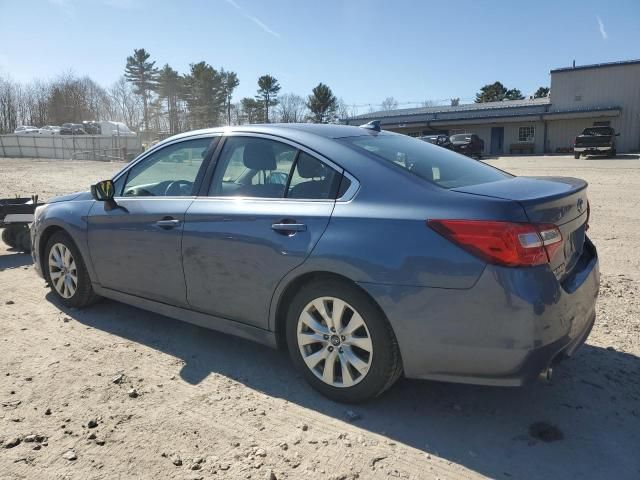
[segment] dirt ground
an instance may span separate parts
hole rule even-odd
[[[582,177],[589,181],[592,216],[590,234],[600,251],[602,279],[597,323],[585,346],[571,359],[557,367],[552,384],[538,383],[518,390],[402,380],[383,397],[364,405],[350,407],[329,401],[315,393],[293,369],[284,353],[107,300],[83,311],[62,309],[32,269],[30,256],[0,248],[0,479],[165,479],[329,479],[434,478],[563,479],[640,479],[640,176],[640,158],[630,155],[613,160],[564,157],[517,157],[488,160],[492,164],[518,175],[556,175]],[[0,159],[0,197],[38,192],[42,198],[81,189],[117,170],[122,165],[96,162]]]

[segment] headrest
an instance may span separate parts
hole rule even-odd
[[[297,167],[299,175],[303,178],[308,178],[323,177],[325,174],[325,169],[323,164],[314,158],[310,156],[305,154],[301,154],[298,159]]]
[[[277,164],[272,145],[268,141],[256,140],[252,140],[245,145],[243,155],[243,162],[246,167],[253,170],[277,170]]]

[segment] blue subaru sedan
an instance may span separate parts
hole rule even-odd
[[[375,124],[367,128],[333,125],[287,124],[218,128],[175,135],[141,155],[113,177],[93,185],[90,191],[56,198],[37,209],[32,230],[34,264],[63,305],[86,308],[102,296],[212,329],[287,349],[295,365],[312,386],[331,399],[347,402],[365,401],[389,389],[399,377],[515,387],[547,374],[558,361],[574,353],[587,337],[594,323],[599,281],[597,251],[586,234],[590,217],[586,182],[574,178],[518,177],[418,139],[379,130]]]

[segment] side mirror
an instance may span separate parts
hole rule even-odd
[[[95,200],[108,202],[113,200],[115,193],[115,189],[114,184],[112,180],[105,180],[97,183],[91,186],[91,192],[92,196]]]

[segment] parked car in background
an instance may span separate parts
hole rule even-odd
[[[40,130],[36,127],[32,126],[19,126],[14,130],[14,134],[22,135],[29,134],[38,134]]]
[[[442,134],[435,135],[429,135],[418,137],[419,139],[427,142],[432,144],[440,146],[444,148],[452,149],[453,147],[448,135]]]
[[[82,124],[65,123],[61,126],[60,131],[60,135],[83,135],[87,133],[83,128]]]
[[[59,126],[58,126],[47,125],[40,128],[39,131],[40,134],[51,135],[59,135],[61,127]]]
[[[582,155],[596,154],[605,155],[611,158],[616,155],[616,137],[620,134],[615,132],[613,128],[606,126],[601,126],[597,127],[589,127],[584,129],[580,135],[576,137],[574,144],[574,156],[576,160]]]
[[[595,321],[599,276],[597,251],[587,236],[589,213],[586,181],[563,177],[519,177],[414,138],[369,127],[309,124],[264,125],[199,130],[171,137],[142,154],[113,177],[93,185],[90,191],[62,196],[37,209],[31,232],[35,268],[46,280],[57,300],[68,308],[87,307],[101,296],[270,345],[287,347],[293,362],[311,385],[335,401],[359,402],[376,396],[392,386],[399,377],[517,387],[548,373],[558,360],[573,354],[585,341]]]
[[[82,127],[85,132],[90,135],[98,135],[102,134],[102,132],[100,123],[93,121],[83,121],[82,123]]]
[[[121,122],[111,121],[98,121],[100,126],[102,135],[123,136],[135,136],[136,134],[127,127],[127,125]]]
[[[463,134],[456,134],[449,137],[452,145],[452,149],[457,152],[472,157],[476,157],[477,159],[481,159],[484,148],[484,142],[478,135],[470,133]]]

